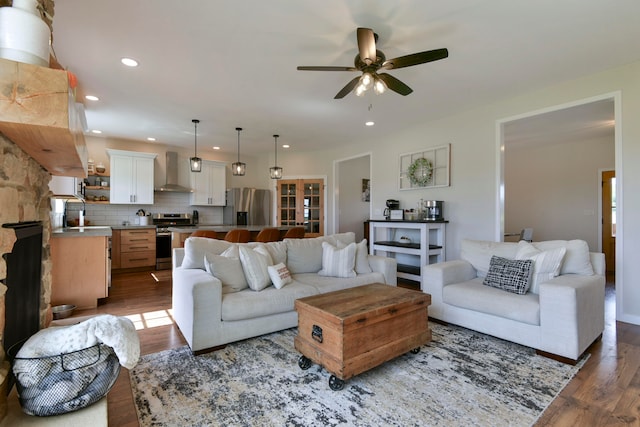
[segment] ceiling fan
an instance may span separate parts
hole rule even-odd
[[[444,59],[448,57],[448,50],[444,48],[411,54],[387,60],[383,52],[375,48],[378,35],[368,28],[357,28],[357,39],[359,52],[355,57],[353,67],[330,66],[298,66],[297,70],[320,71],[361,71],[362,75],[353,79],[337,93],[334,99],[341,99],[353,90],[357,96],[363,95],[369,88],[373,87],[374,91],[379,94],[384,92],[388,88],[404,96],[414,91],[404,83],[391,75],[386,73],[378,73],[379,70],[389,70],[407,67]]]

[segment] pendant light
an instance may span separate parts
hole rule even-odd
[[[194,130],[195,128],[194,134],[195,138],[194,149],[194,157],[190,157],[190,167],[192,172],[201,172],[202,163],[202,159],[198,157],[197,156],[197,125],[200,121],[197,119],[191,119],[194,124]]]
[[[240,161],[240,131],[242,131],[242,128],[238,127],[237,126],[236,130],[238,133],[238,144],[237,142],[238,149],[237,147],[238,153],[238,161],[233,163],[232,164],[232,172],[234,176],[244,176],[246,171],[246,164],[241,162]]]
[[[275,145],[275,166],[270,168],[270,178],[273,179],[281,179],[283,176],[283,168],[277,166],[277,140],[279,136],[280,135],[273,135],[273,136],[275,140],[274,147]]]

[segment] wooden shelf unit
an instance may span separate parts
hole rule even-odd
[[[379,220],[369,220],[370,254],[396,258],[399,253],[415,259],[419,265],[399,262],[397,268],[397,277],[420,282],[422,290],[422,268],[426,265],[445,261],[445,229],[447,221],[401,221]],[[414,239],[409,244],[398,241],[404,233],[419,234],[419,242]]]

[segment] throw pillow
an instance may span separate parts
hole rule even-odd
[[[223,293],[237,292],[247,288],[248,286],[239,258],[230,256],[209,254],[205,254],[204,258],[206,270],[207,272],[221,281],[223,286]]]
[[[284,239],[287,249],[287,266],[292,274],[309,273],[317,273],[322,267],[322,240],[319,238],[304,238],[300,239]]]
[[[269,259],[263,254],[247,246],[239,245],[240,259],[244,273],[250,289],[255,291],[259,291],[269,286],[271,282],[268,271]]]
[[[483,284],[489,286],[501,289],[510,292],[522,295],[526,293],[529,287],[533,260],[511,260],[493,255],[490,261],[489,271],[484,279]]]
[[[577,239],[568,241],[560,240],[536,242],[533,244],[536,248],[543,251],[562,247],[566,248],[566,253],[560,269],[560,274],[570,274],[593,275],[594,273],[590,258],[589,247],[586,241]]]
[[[326,242],[322,242],[322,248],[323,252],[322,257],[322,268],[318,273],[318,275],[344,278],[355,277],[357,273],[354,271],[355,263],[356,243],[351,243],[341,249],[338,248]]]
[[[547,281],[559,275],[561,265],[567,248],[561,247],[545,251],[540,250],[530,243],[525,241],[518,242],[518,251],[515,258],[519,260],[530,259],[533,261],[533,268],[530,291],[535,294],[539,294],[539,284]]]
[[[373,271],[370,266],[368,259],[368,254],[367,239],[363,239],[362,241],[356,244],[355,266],[355,270],[356,274],[365,274],[372,273]],[[340,249],[345,247],[348,245],[339,240],[336,245]]]
[[[205,253],[209,253],[219,255],[231,246],[231,243],[222,240],[200,237],[190,237],[185,240],[184,251],[184,258],[181,267],[191,269],[205,269],[204,260]]]
[[[268,266],[268,272],[272,282],[277,289],[281,289],[285,285],[292,282],[291,274],[284,263],[279,263],[279,264]]]

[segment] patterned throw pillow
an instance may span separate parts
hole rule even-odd
[[[291,274],[284,263],[279,263],[279,264],[268,266],[268,272],[272,282],[277,289],[281,289],[285,285],[292,282]]]
[[[489,270],[482,284],[501,289],[510,292],[522,295],[526,293],[529,288],[532,270],[532,265],[533,261],[529,259],[525,260],[511,260],[493,255],[490,261]]]

